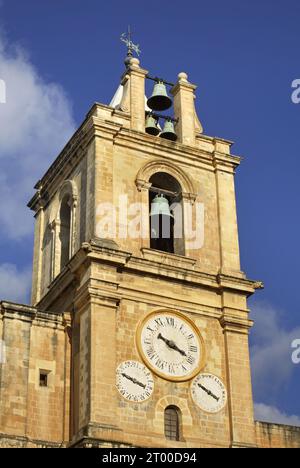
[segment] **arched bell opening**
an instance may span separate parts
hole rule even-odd
[[[149,191],[150,230],[150,247],[156,250],[181,255],[185,255],[184,243],[183,220],[183,212],[182,191],[181,186],[177,180],[169,174],[164,172],[157,172],[150,179],[151,187]]]
[[[60,266],[60,271],[67,264],[70,258],[70,253],[71,231],[71,199],[69,195],[66,195],[63,199],[61,204],[60,211],[60,231],[59,236],[61,245]]]

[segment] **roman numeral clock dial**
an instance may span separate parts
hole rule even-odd
[[[119,365],[116,371],[116,386],[121,396],[128,401],[142,403],[150,398],[154,389],[154,381],[151,373],[142,363],[135,361],[125,361]]]
[[[226,388],[224,384],[221,379],[216,376],[212,374],[199,374],[193,381],[191,387],[191,394],[195,404],[199,406],[202,411],[209,413],[217,413],[221,411],[225,408],[227,401],[227,393]]]
[[[194,323],[189,319],[183,315],[177,312],[164,311],[159,313],[155,312],[146,317],[140,325],[137,331],[137,346],[144,363],[156,374],[165,379],[175,381],[186,381],[198,374],[204,365],[205,355],[204,343],[199,331]]]

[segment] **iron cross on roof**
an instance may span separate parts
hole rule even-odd
[[[131,37],[132,35],[131,31],[130,26],[128,26],[128,30],[127,32],[122,34],[120,38],[120,40],[126,44],[127,46],[127,54],[128,56],[132,56],[133,55],[133,51],[139,56],[141,53],[140,47],[138,44],[134,44],[132,41]]]

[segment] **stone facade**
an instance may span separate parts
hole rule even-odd
[[[0,367],[0,447],[261,447],[300,447],[299,429],[254,422],[248,336],[252,324],[247,306],[247,298],[263,285],[259,282],[248,280],[240,267],[234,176],[241,159],[231,154],[231,141],[204,136],[194,106],[194,86],[188,82],[186,74],[181,73],[172,91],[179,141],[173,142],[145,134],[145,79],[148,72],[140,68],[138,59],[131,59],[122,80],[124,91],[119,109],[99,104],[94,105],[81,126],[38,184],[36,193],[29,205],[35,214],[35,229],[32,306],[1,302],[0,338],[6,345],[5,359]],[[141,320],[153,311],[163,309],[179,311],[195,323],[205,340],[206,360],[203,371],[217,375],[226,385],[229,400],[226,408],[217,414],[205,414],[194,404],[190,394],[190,381],[177,383],[154,376],[155,389],[151,398],[143,403],[132,403],[122,398],[116,388],[116,368],[120,362],[128,360],[142,361],[136,345],[136,331]],[[173,254],[150,249],[149,200],[150,178],[157,173],[168,174],[177,180],[181,187],[184,212],[184,252]],[[166,440],[164,430],[164,410],[171,405],[180,409],[180,441]],[[110,234],[105,238],[99,234],[103,221],[103,210],[112,211],[111,207],[119,207],[111,219]],[[136,236],[128,228],[134,221],[131,211],[132,206],[141,208]],[[197,223],[201,235],[196,239],[186,235]]]

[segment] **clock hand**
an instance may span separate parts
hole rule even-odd
[[[181,355],[186,357],[188,355],[184,352],[186,351],[184,351],[177,347],[177,346],[174,342],[170,342],[172,345],[173,343],[173,346],[169,346],[173,349],[179,352]]]
[[[145,385],[137,380],[137,379],[130,376],[124,373],[121,374],[121,375],[128,380],[129,380],[135,384],[138,385],[143,388],[146,388],[146,385]]]
[[[217,401],[218,401],[221,399],[216,396],[208,389],[204,386],[198,383],[198,386],[203,390],[210,396],[216,400]]]
[[[174,350],[180,353],[181,355],[186,356],[188,355],[184,352],[184,351],[177,347],[176,343],[173,342],[175,341],[169,340],[167,339],[162,336],[161,333],[159,333],[158,338],[165,342],[169,348]]]

